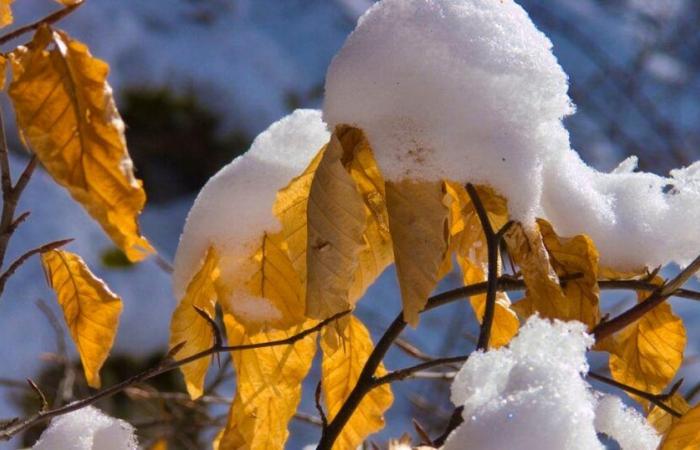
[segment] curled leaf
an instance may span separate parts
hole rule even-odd
[[[178,360],[182,359],[210,348],[214,342],[214,337],[210,323],[197,312],[196,307],[210,317],[214,317],[217,296],[216,285],[219,277],[218,256],[214,248],[210,247],[207,252],[201,266],[187,286],[185,296],[180,301],[172,316],[170,327],[170,341],[169,345],[171,350],[177,346],[184,343],[174,356]],[[194,400],[202,395],[205,377],[211,360],[210,356],[196,360],[180,368],[184,376],[187,391]]]
[[[24,139],[56,182],[68,189],[70,193],[102,227],[109,236],[131,261],[138,261],[154,251],[146,239],[140,235],[137,218],[145,203],[146,198],[141,181],[135,178],[124,135],[124,125],[117,111],[107,77],[109,69],[106,63],[93,57],[86,46],[61,31],[54,31],[47,26],[41,26],[31,43],[11,53],[13,80],[9,87],[9,94],[14,106],[20,131]]]
[[[682,416],[682,418],[672,425],[662,442],[660,448],[662,450],[694,450],[700,448],[700,405],[696,405]]]
[[[79,353],[88,385],[94,388],[101,387],[99,371],[111,350],[117,330],[122,307],[121,299],[109,289],[102,280],[94,276],[81,258],[76,254],[62,250],[52,250],[42,254],[42,264],[49,284],[56,294],[68,328]]]
[[[345,330],[347,338],[343,345],[331,346],[327,344],[328,339],[321,339],[321,347],[323,352],[322,369],[322,386],[327,409],[328,419],[332,420],[345,402],[354,387],[365,364],[374,347],[368,331],[361,321],[352,315]],[[360,403],[338,437],[333,448],[338,450],[345,449],[354,449],[363,442],[366,437],[384,427],[384,412],[393,404],[393,397],[389,384],[384,384],[371,390]],[[381,364],[377,370],[376,376],[382,376],[387,372]],[[325,329],[324,334],[332,331]]]

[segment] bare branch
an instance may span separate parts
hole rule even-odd
[[[636,395],[649,401],[675,417],[680,417],[683,415],[664,403],[678,388],[680,386],[677,382],[668,394],[654,394],[634,388],[602,375],[594,372],[589,372],[587,375],[588,377],[625,391],[632,394]]]
[[[44,25],[49,25],[57,22],[67,16],[84,3],[82,0],[56,11],[41,19],[35,22],[17,29],[0,37],[0,45],[4,44],[22,35],[35,30]]]
[[[2,295],[7,281],[28,259],[34,255],[56,249],[65,245],[73,241],[73,239],[66,239],[48,243],[28,251],[16,259],[0,276],[0,296]]]
[[[402,369],[400,369],[390,372],[383,376],[373,380],[373,387],[381,386],[380,385],[413,377],[417,373],[421,372],[434,367],[458,363],[462,363],[468,359],[468,355],[461,355],[461,356],[441,358],[435,359]]]

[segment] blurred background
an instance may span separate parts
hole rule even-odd
[[[167,261],[172,259],[185,217],[199,189],[214,172],[247,149],[255,135],[297,107],[321,107],[326,68],[372,0],[88,0],[59,26],[89,45],[93,54],[107,61],[112,69],[110,77],[127,129],[129,149],[150,200],[142,218],[143,231]],[[640,169],[662,174],[697,160],[700,149],[700,2],[693,0],[521,0],[535,23],[554,43],[554,52],[570,78],[570,93],[578,112],[566,120],[573,144],[588,164],[609,171],[628,155],[639,155]],[[53,239],[77,238],[67,249],[81,254],[90,266],[125,302],[116,346],[102,374],[106,386],[154,363],[166,350],[169,318],[176,303],[171,293],[168,274],[153,260],[131,266],[68,195],[40,171],[31,182],[18,211],[31,210],[33,215],[12,239],[8,259]],[[39,262],[32,259],[11,279],[0,303],[0,419],[25,415],[39,406],[23,379],[35,379],[56,405],[88,393],[54,297],[44,283]],[[232,394],[232,373],[212,367],[210,396],[195,405],[185,399],[179,372],[160,378],[153,384],[164,396],[145,385],[98,405],[112,414],[125,418],[138,427],[144,447],[166,437],[171,448],[201,449],[225,421],[226,401]],[[412,417],[433,434],[438,434],[452,410],[446,380],[404,381],[395,385],[396,404],[389,414],[387,429],[372,438],[377,444],[412,430]],[[466,302],[461,302],[425,316],[418,330],[407,333],[405,339],[431,356],[461,355],[473,350],[474,318]],[[390,268],[360,303],[359,313],[377,337],[400,309],[395,278]],[[312,381],[307,385],[300,416],[292,422],[288,449],[299,449],[318,440]],[[16,26],[31,22],[59,7],[51,0],[15,1]],[[699,328],[689,327],[688,365],[683,369],[688,393],[700,379],[697,365]],[[26,157],[8,116],[13,168],[19,172]],[[673,300],[674,308],[688,320],[700,320],[700,306],[686,300]],[[389,369],[412,364],[416,360],[398,347],[390,354]],[[33,443],[39,430],[33,430],[7,446],[11,448]],[[633,298],[605,295],[605,307],[620,307]],[[459,285],[459,275],[446,279],[441,290]],[[606,360],[593,357],[592,367],[605,367]]]

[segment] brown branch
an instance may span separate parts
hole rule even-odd
[[[693,262],[684,269],[674,278],[653,290],[648,298],[612,319],[599,323],[592,331],[596,341],[600,341],[640,319],[645,314],[664,302],[669,297],[676,294],[679,288],[695,273],[700,269],[700,255]]]
[[[43,25],[50,25],[56,23],[70,14],[76,9],[84,3],[80,1],[56,11],[33,23],[21,27],[0,37],[0,45],[4,44],[22,35],[37,29]]]
[[[38,424],[42,423],[54,417],[78,410],[120,392],[129,387],[148,380],[166,372],[170,371],[197,360],[211,355],[220,353],[246,350],[293,344],[302,339],[317,332],[334,321],[350,313],[350,311],[344,311],[318,323],[314,326],[304,330],[288,338],[266,342],[233,346],[215,346],[179,360],[166,359],[157,365],[112,386],[102,389],[87,397],[61,407],[39,412],[27,418],[13,422],[0,429],[0,440],[8,440],[19,433]]]
[[[402,369],[395,370],[373,380],[373,387],[377,387],[384,384],[406,379],[412,377],[416,374],[431,368],[440,366],[449,365],[457,363],[462,363],[467,360],[469,355],[460,355],[462,356],[439,358],[435,359]],[[438,372],[428,372],[435,375],[445,375]]]
[[[47,252],[63,246],[73,241],[73,239],[66,239],[48,243],[28,251],[19,257],[13,262],[10,265],[0,276],[0,297],[4,291],[5,286],[9,278],[31,257],[37,254]]]
[[[318,411],[320,417],[322,430],[326,429],[328,425],[328,420],[323,408],[321,401],[322,393],[322,382],[323,381],[319,380],[316,387],[315,391],[315,395],[314,397],[316,410]]]
[[[470,198],[481,224],[486,239],[488,258],[488,273],[487,277],[488,287],[486,296],[485,309],[479,336],[477,343],[477,350],[487,350],[488,346],[493,322],[495,314],[496,300],[498,289],[499,268],[500,257],[499,253],[501,240],[504,233],[512,226],[513,222],[509,220],[498,232],[494,232],[489,219],[488,214],[479,197],[477,190],[471,183],[467,183],[466,190]]]
[[[675,417],[679,418],[683,415],[664,403],[680,385],[679,382],[674,386],[669,394],[654,394],[634,388],[634,387],[621,383],[613,379],[594,372],[588,372],[587,377],[620,389],[632,394],[638,396],[647,400]]]

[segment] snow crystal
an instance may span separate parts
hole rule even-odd
[[[598,432],[606,434],[616,440],[622,449],[645,450],[653,450],[657,448],[661,438],[651,429],[646,421],[638,412],[631,408],[626,407],[619,398],[610,395],[606,395],[599,400],[596,410],[595,426]]]
[[[273,214],[272,209],[277,192],[303,171],[320,148],[328,141],[330,136],[318,110],[297,110],[271,126],[256,138],[248,152],[232,161],[209,180],[199,194],[188,216],[175,258],[173,278],[174,292],[177,298],[182,298],[188,283],[199,266],[209,246],[214,244],[220,256],[221,279],[230,289],[230,297],[221,300],[227,301],[235,313],[242,314],[250,320],[274,319],[279,313],[267,300],[250,297],[239,288],[251,277],[254,267],[250,259],[260,243],[264,232],[273,233],[280,230],[280,224]]]
[[[448,438],[443,450],[461,450],[466,448],[480,450],[512,448],[546,450],[570,449],[591,450],[604,448],[596,434],[597,430],[609,434],[619,442],[624,450],[655,448],[646,446],[655,440],[655,433],[641,418],[619,408],[617,412],[610,407],[606,396],[597,410],[598,401],[583,377],[588,370],[585,352],[593,343],[592,337],[585,332],[585,325],[577,322],[548,321],[535,316],[527,321],[509,347],[491,351],[474,353],[459,371],[453,383],[451,397],[454,404],[464,406],[463,414],[464,422]],[[623,423],[640,436],[635,440],[625,431],[620,429]]]
[[[40,438],[31,449],[35,450],[137,450],[137,443],[134,428],[127,422],[106,415],[96,408],[89,406],[73,412],[54,418],[47,429],[43,432]]]
[[[700,236],[695,225],[700,218],[700,175],[695,167],[672,172],[670,178],[632,171],[632,160],[614,174],[602,173],[586,165],[570,146],[568,133],[561,120],[575,110],[567,94],[568,79],[552,53],[552,43],[536,28],[524,10],[512,0],[382,0],[369,9],[334,60],[327,73],[324,118],[329,125],[350,124],[366,131],[379,165],[387,179],[444,179],[490,185],[507,197],[512,217],[532,226],[535,216],[550,220],[560,235],[589,234],[601,252],[601,264],[624,271],[673,263],[686,264],[700,251]]]

